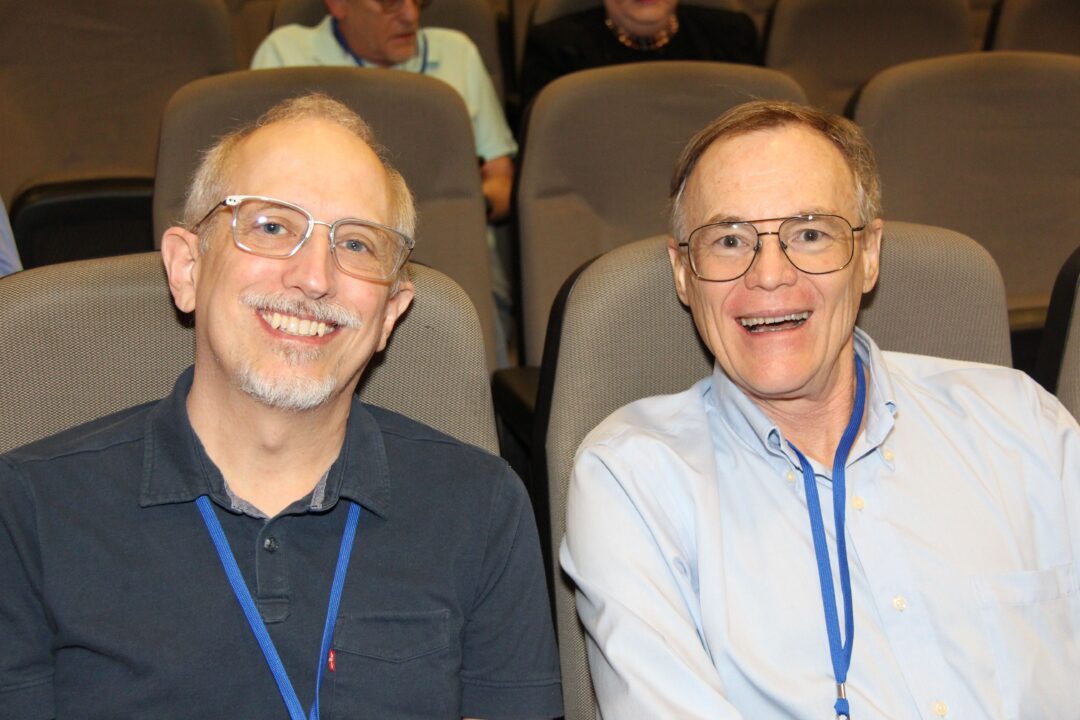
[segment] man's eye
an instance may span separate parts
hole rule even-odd
[[[286,224],[272,220],[262,219],[255,223],[255,231],[264,236],[277,237],[282,237],[290,234],[290,229]]]
[[[339,247],[351,253],[361,254],[368,253],[372,253],[373,249],[369,243],[359,238],[348,238],[338,243]]]
[[[712,247],[717,250],[737,250],[747,245],[744,239],[737,234],[726,234],[718,235],[711,243]]]
[[[813,244],[829,240],[830,236],[825,231],[814,228],[807,228],[800,231],[796,237],[796,241],[800,243]]]

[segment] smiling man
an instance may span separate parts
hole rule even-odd
[[[416,215],[405,182],[376,151],[369,127],[343,104],[317,94],[279,104],[253,125],[228,135],[206,154],[188,194],[184,226],[166,230],[161,249],[177,308],[195,314],[196,364],[180,378],[172,395],[0,456],[0,718],[355,718],[537,718],[561,715],[558,666],[533,515],[521,484],[501,460],[388,411],[360,403],[353,395],[358,379],[414,296],[404,268]]]
[[[677,290],[717,363],[712,375],[680,394],[637,401],[611,415],[583,441],[571,480],[562,564],[578,586],[577,606],[587,634],[590,665],[602,715],[611,718],[801,718],[1076,717],[1075,679],[1080,671],[1080,428],[1060,404],[1021,373],[1003,368],[881,351],[855,324],[861,298],[877,283],[882,232],[880,188],[872,152],[858,126],[836,116],[788,103],[758,102],[734,108],[692,139],[674,170],[670,256]]]

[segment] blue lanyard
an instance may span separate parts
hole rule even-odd
[[[356,503],[350,502],[349,513],[343,533],[335,573],[333,578],[317,668],[314,699],[309,715],[305,716],[303,709],[276,649],[242,576],[221,525],[213,510],[209,498],[200,495],[196,502],[236,597],[271,670],[292,720],[319,720],[319,693],[324,665],[327,661],[334,628],[339,609],[342,592],[359,519],[360,508]]]
[[[344,51],[361,67],[368,67],[368,63],[362,57],[355,53],[349,45],[340,29],[337,19],[335,18],[331,20],[331,25],[335,39]],[[428,46],[425,34],[422,29],[417,30],[418,40],[418,45],[421,57],[421,64],[418,74],[426,74],[426,70],[428,66]]]
[[[861,358],[855,356],[856,391],[853,412],[834,455],[832,484],[837,556],[844,607],[846,639],[841,642],[834,586],[815,476],[811,465],[794,444],[789,444],[798,457],[803,476],[821,591],[832,664],[836,682],[837,698],[834,708],[838,717],[845,720],[850,716],[849,705],[846,695],[846,677],[850,665],[854,632],[854,623],[850,576],[846,549],[845,524],[846,491],[845,486],[845,465],[862,421],[866,389]]]

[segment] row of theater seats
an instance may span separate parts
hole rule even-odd
[[[0,137],[4,138],[4,162],[0,170],[0,195],[10,206],[23,191],[55,192],[58,184],[82,183],[88,198],[97,197],[93,183],[109,177],[128,204],[147,201],[146,191],[153,176],[157,128],[165,102],[180,86],[196,78],[246,67],[249,50],[238,60],[238,46],[245,42],[251,51],[273,25],[296,21],[315,22],[325,10],[321,0],[162,0],[148,13],[141,0],[51,0],[47,3],[0,0],[0,84],[6,101],[0,108]],[[771,13],[765,63],[793,75],[812,103],[842,110],[852,92],[879,70],[907,60],[973,49],[967,29],[973,23],[967,0],[769,0],[697,0],[704,3]],[[595,4],[600,0],[524,0],[509,7],[515,18],[514,51],[501,48],[491,0],[438,0],[425,10],[425,23],[459,28],[475,39],[498,85],[513,87],[518,68],[508,57],[518,54],[528,25]],[[1073,0],[1002,0],[993,47],[1080,53],[1080,6]],[[977,0],[971,7],[984,10],[989,0]]]
[[[879,74],[864,90],[855,113],[878,152],[885,185],[886,217],[953,228],[981,241],[1004,269],[1014,330],[1041,326],[1054,274],[1076,242],[1080,218],[1075,201],[1080,169],[1073,118],[1080,109],[1080,57],[1055,53],[968,53],[905,64]],[[526,364],[539,365],[549,307],[560,284],[582,261],[640,236],[664,231],[668,176],[680,149],[694,132],[731,106],[755,97],[805,101],[805,93],[789,76],[768,69],[715,63],[669,62],[602,68],[559,79],[540,94],[522,146],[517,203],[522,319]],[[178,218],[186,185],[200,152],[236,123],[250,120],[279,99],[317,88],[340,98],[368,118],[416,194],[421,215],[416,258],[446,272],[464,287],[479,309],[487,337],[494,337],[484,233],[483,208],[467,116],[452,89],[430,78],[403,73],[378,73],[348,68],[295,68],[218,75],[191,83],[173,97],[164,115],[155,172],[153,230],[136,236],[144,249]],[[34,233],[15,222],[24,263],[32,267],[38,251],[45,256],[98,249],[114,238],[109,210],[101,226],[81,225],[68,215]]]
[[[709,372],[710,359],[698,341],[691,318],[675,297],[664,237],[652,237],[611,250],[567,281],[552,312],[552,326],[543,364],[535,465],[529,488],[544,539],[558,628],[567,719],[593,720],[594,707],[581,628],[576,616],[573,591],[553,561],[563,532],[566,492],[574,451],[586,433],[611,411],[640,397],[681,390]],[[147,253],[48,266],[0,278],[0,337],[6,381],[0,385],[0,452],[106,413],[163,396],[193,355],[191,325],[175,315],[158,255]],[[859,322],[884,348],[1008,365],[1010,354],[1005,291],[993,259],[975,242],[949,230],[891,221],[886,225],[880,283],[860,314]],[[413,264],[410,268],[417,289],[414,305],[400,323],[384,354],[369,366],[360,390],[362,398],[405,414],[490,451],[498,451],[483,337],[476,312],[463,290],[439,271]],[[1080,414],[1080,246],[1062,269],[1051,315],[1060,334],[1047,347],[1046,367],[1056,370],[1049,383],[1073,414]]]

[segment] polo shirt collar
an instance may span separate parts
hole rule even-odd
[[[171,394],[159,402],[149,413],[146,422],[142,480],[140,494],[140,506],[147,507],[166,504],[192,502],[202,495],[207,495],[226,508],[232,507],[220,472],[210,459],[190,424],[186,408],[186,400],[192,384],[194,369],[190,366],[179,378]],[[371,413],[354,397],[340,454],[328,472],[322,510],[330,510],[341,497],[352,500],[381,517],[387,517],[390,507],[390,487],[388,463],[380,429]]]

